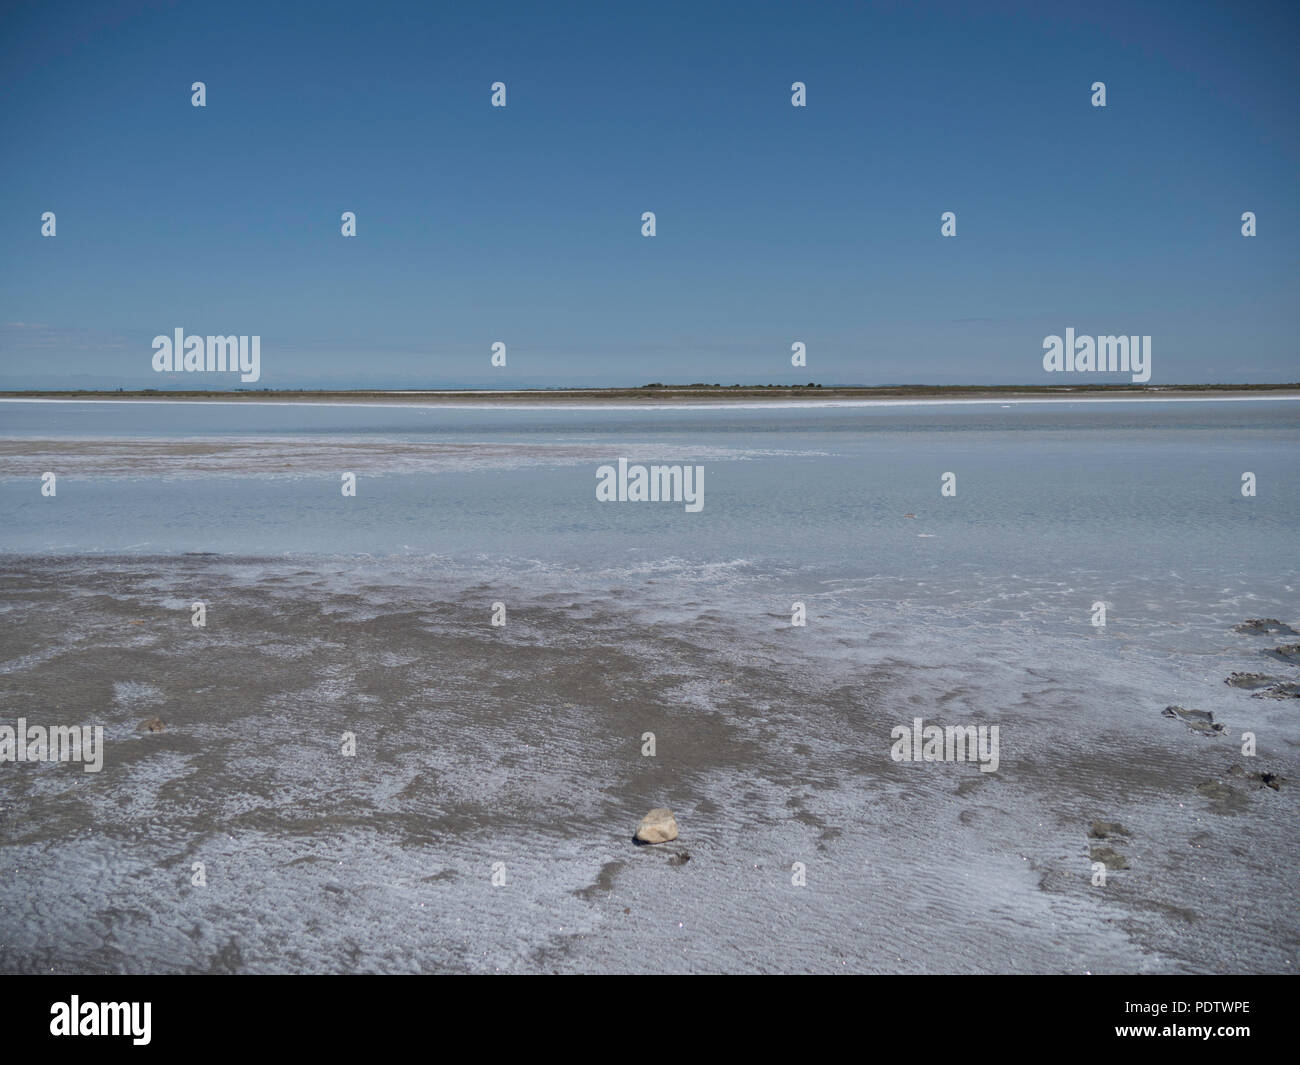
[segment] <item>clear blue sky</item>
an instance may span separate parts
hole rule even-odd
[[[1151,334],[1155,383],[1300,380],[1298,5],[1293,3],[728,4],[700,3],[5,4],[0,34],[0,386],[229,387],[238,381],[206,374],[166,379],[150,370],[152,337],[173,332],[261,335],[262,387],[634,385],[649,382],[1080,383],[1041,371],[1043,337],[1060,332]],[[509,347],[504,371],[488,365],[492,341]],[[808,368],[789,366],[793,341],[808,344]],[[1256,211],[1259,236],[1242,238],[1240,214]],[[958,236],[940,237],[940,214],[956,211]],[[506,82],[508,107],[490,107],[490,84]],[[342,211],[357,212],[358,236],[340,236]],[[641,237],[641,212],[657,212],[658,236]],[[191,107],[191,82],[207,83],[207,108]],[[790,106],[793,81],[807,83],[808,107]],[[41,237],[41,212],[57,213],[57,237]],[[1107,107],[1090,106],[1092,82],[1107,83]]]

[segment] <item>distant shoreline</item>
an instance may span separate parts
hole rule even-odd
[[[1300,383],[1259,385],[1087,386],[919,386],[857,387],[761,386],[723,387],[677,386],[630,388],[483,390],[287,390],[240,390],[218,391],[180,390],[52,390],[0,391],[0,400],[84,402],[174,402],[496,406],[502,404],[646,405],[746,404],[821,405],[829,401],[894,402],[941,401],[998,402],[1054,399],[1058,400],[1227,399],[1300,399]]]

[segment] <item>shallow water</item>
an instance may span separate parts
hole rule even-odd
[[[696,563],[749,560],[761,566],[813,567],[844,576],[905,575],[963,567],[1053,576],[1085,569],[1131,578],[1208,569],[1257,581],[1286,573],[1300,516],[1300,485],[1290,473],[1300,440],[1300,402],[1237,403],[892,407],[761,410],[548,411],[220,405],[0,403],[0,504],[6,517],[0,549],[28,553],[211,551],[224,554],[415,554],[607,566],[674,558]],[[595,498],[596,469],[620,459],[704,466],[704,510],[693,514],[672,503],[601,503]],[[41,497],[39,477],[48,470],[59,475],[56,499]],[[359,476],[357,497],[345,500],[339,489],[344,471]],[[1249,470],[1259,481],[1255,499],[1241,497],[1241,475]],[[940,497],[941,475],[956,474],[956,496]]]

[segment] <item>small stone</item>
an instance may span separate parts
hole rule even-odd
[[[1233,672],[1225,681],[1226,685],[1250,690],[1265,688],[1277,682],[1277,678],[1257,673]]]
[[[141,723],[141,728],[150,732],[160,732],[165,730],[165,723],[158,717],[153,717]]]
[[[1119,823],[1093,820],[1089,828],[1088,837],[1098,839],[1104,839],[1116,836],[1123,836],[1127,837],[1132,834]]]
[[[1181,721],[1193,732],[1206,735],[1218,735],[1225,732],[1225,726],[1214,722],[1212,712],[1186,708],[1176,705],[1169,705],[1161,712],[1163,716]]]
[[[1280,783],[1286,779],[1271,771],[1251,772],[1241,771],[1240,775],[1261,787],[1267,787],[1280,792]]]
[[[1273,618],[1262,619],[1258,618],[1251,618],[1233,627],[1235,632],[1242,633],[1267,633],[1291,635],[1297,634],[1297,631],[1290,626]]]
[[[641,821],[635,836],[639,842],[654,844],[668,842],[678,838],[678,828],[671,810],[664,808],[657,808],[650,811]]]
[[[1094,846],[1090,848],[1091,861],[1103,863],[1107,869],[1117,870],[1130,868],[1126,858],[1111,848]]]
[[[1287,662],[1300,662],[1300,644],[1282,644],[1263,653]]]
[[[1231,787],[1219,781],[1213,780],[1207,780],[1196,785],[1196,790],[1201,794],[1212,800],[1223,801],[1232,798],[1236,793]]]
[[[1300,698],[1300,685],[1292,682],[1282,682],[1252,693],[1252,698],[1286,699]]]
[[[1169,705],[1162,712],[1162,716],[1188,721],[1194,720],[1206,723],[1212,722],[1213,718],[1212,712],[1193,709],[1188,709],[1178,705]]]
[[[678,852],[669,859],[669,864],[675,866],[682,866],[691,860],[691,856],[686,852]]]
[[[1241,765],[1233,764],[1227,771],[1226,777],[1252,782],[1259,788],[1266,787],[1280,792],[1280,785],[1286,778],[1269,771],[1254,772],[1246,770]],[[1226,799],[1238,793],[1222,782],[1210,780],[1197,785],[1197,791],[1213,799]]]

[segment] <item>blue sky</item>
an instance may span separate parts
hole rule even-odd
[[[742,3],[9,4],[0,21],[0,387],[233,387],[231,376],[154,374],[151,338],[173,332],[260,335],[263,387],[534,387],[664,382],[1082,383],[1040,368],[1047,334],[1151,334],[1154,384],[1300,380],[1297,75],[1300,4],[916,4]],[[491,83],[506,82],[508,107],[490,107]],[[957,213],[957,237],[940,237],[941,212]],[[356,211],[358,236],[340,235],[342,211]],[[507,367],[489,366],[492,342],[507,344]],[[808,367],[790,366],[792,342],[807,344]],[[808,107],[791,107],[792,82],[806,82]],[[1090,106],[1092,82],[1107,83],[1107,107]],[[1240,215],[1255,211],[1259,236],[1242,237]],[[206,82],[207,107],[190,106],[192,82]],[[641,212],[656,212],[657,236],[641,237]],[[56,212],[57,237],[41,237],[43,211]]]

